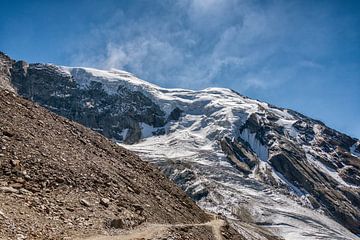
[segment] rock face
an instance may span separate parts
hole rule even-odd
[[[223,140],[232,147],[224,148],[227,154],[243,164],[242,171],[254,169],[262,180],[272,185],[282,187],[282,183],[273,179],[271,168],[282,175],[293,186],[284,186],[303,194],[308,194],[312,196],[311,201],[312,207],[317,208],[322,207],[330,215],[356,233],[360,233],[360,193],[359,188],[360,160],[356,155],[352,154],[350,149],[356,144],[357,140],[326,127],[323,123],[306,117],[290,110],[291,115],[290,119],[280,119],[270,112],[266,112],[262,115],[256,114],[251,115],[244,125],[239,129],[240,137],[231,141],[229,139]],[[249,148],[254,151],[258,161],[252,156],[248,157],[246,152]],[[247,145],[247,150],[236,147],[243,144]],[[268,156],[264,156],[262,149],[266,149]],[[262,164],[264,169],[259,168]]]
[[[101,133],[106,137],[129,143],[136,143],[141,137],[140,122],[155,127],[161,127],[165,125],[165,113],[161,111],[159,107],[143,94],[137,91],[131,91],[124,87],[119,86],[112,89],[114,93],[110,95],[105,91],[101,82],[95,80],[91,80],[81,84],[75,81],[73,76],[56,66],[43,64],[27,64],[22,61],[14,62],[10,70],[12,83],[20,95],[39,103],[56,113],[76,121]],[[82,69],[76,69],[73,74],[82,78],[91,79],[89,73]]]
[[[158,166],[203,208],[229,216],[233,225],[250,239],[260,239],[264,234],[255,227],[260,225],[287,239],[301,238],[316,239],[323,237],[342,239],[352,239],[356,237],[330,219],[333,219],[355,233],[359,233],[360,213],[360,185],[360,141],[329,128],[322,123],[287,109],[278,108],[269,104],[247,98],[229,89],[211,88],[200,91],[194,91],[183,89],[164,89],[141,80],[129,73],[117,70],[105,71],[87,68],[73,68],[42,64],[29,64],[12,61],[5,72],[19,94],[40,104],[52,111],[83,124],[107,136],[125,144],[144,158]]]
[[[131,229],[144,222],[160,224],[194,224],[208,222],[211,218],[158,170],[132,153],[91,130],[48,111],[29,101],[25,100],[6,90],[0,90],[0,238],[15,239],[21,235],[25,239],[57,239],[79,237],[107,232],[116,234],[116,229]],[[199,239],[207,239],[212,230],[199,234]],[[233,239],[240,239],[240,235],[232,234]],[[180,233],[173,229],[175,235]],[[226,235],[231,233],[225,229]]]
[[[11,75],[10,70],[15,62],[15,61],[2,52],[0,50],[0,88],[6,89],[10,91],[14,91],[14,90],[11,84]]]

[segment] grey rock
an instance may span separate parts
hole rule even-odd
[[[19,190],[16,189],[12,187],[0,187],[0,192],[9,193],[19,193]]]
[[[84,199],[80,199],[80,202],[83,206],[90,207],[92,206],[90,202]]]

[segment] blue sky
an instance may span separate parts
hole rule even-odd
[[[328,125],[360,139],[360,1],[322,1],[256,0],[252,1],[230,0],[204,0],[94,1],[19,1],[1,0],[0,31],[0,49],[15,59],[23,59],[29,62],[47,62],[63,65],[88,66],[105,69],[112,68],[123,69],[134,73],[141,78],[165,87],[177,87],[197,89],[214,86],[231,88],[247,96],[265,101],[279,106],[293,109],[324,122]]]

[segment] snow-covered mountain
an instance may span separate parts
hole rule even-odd
[[[231,90],[220,88],[210,88],[199,91],[180,89],[165,89],[139,79],[130,73],[118,70],[104,71],[95,69],[64,67],[45,64],[28,64],[22,61],[14,62],[2,55],[3,63],[0,69],[5,69],[6,77],[3,81],[7,88],[14,88],[19,94],[36,102],[59,114],[79,122],[97,131],[136,152],[143,158],[159,166],[165,173],[188,193],[204,209],[225,215],[238,230],[249,239],[273,239],[273,235],[288,239],[357,239],[356,234],[360,234],[360,141],[329,128],[319,121],[309,118],[291,110],[279,108],[260,101],[250,99]]]

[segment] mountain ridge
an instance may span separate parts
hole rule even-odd
[[[219,88],[213,88],[197,91],[182,89],[164,89],[137,79],[135,76],[121,71],[105,71],[82,68],[58,67],[54,65],[34,64],[26,65],[18,63],[23,68],[11,68],[11,83],[19,94],[43,105],[52,111],[81,123],[116,141],[134,145],[126,145],[145,159],[157,165],[204,208],[225,214],[229,218],[241,219],[237,211],[251,211],[252,221],[265,226],[283,237],[291,239],[308,234],[309,239],[318,239],[320,231],[329,231],[330,221],[324,215],[331,217],[356,233],[359,228],[359,161],[360,144],[358,140],[327,127],[323,123],[291,110],[281,108],[245,97],[231,90]],[[263,203],[264,199],[254,199],[253,192],[263,196],[271,196],[271,200],[278,212],[274,212]],[[312,225],[306,222],[304,215],[299,212],[310,210]],[[329,236],[341,236],[345,231],[340,229],[336,232],[329,232]],[[291,207],[299,208],[292,218],[289,214]],[[295,224],[304,224],[305,231],[297,228]],[[257,204],[253,210],[249,204],[252,199]],[[230,210],[246,205],[245,209]],[[246,231],[240,224],[237,230]],[[214,169],[221,169],[217,177]],[[233,199],[226,195],[234,195]],[[292,222],[296,217],[298,222]],[[292,235],[291,230],[297,233]]]

